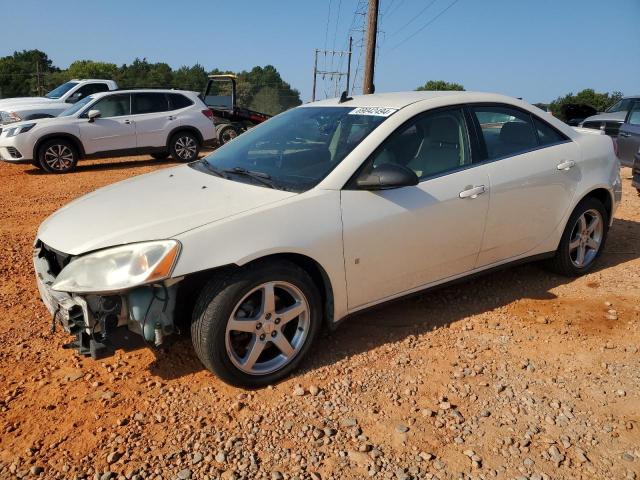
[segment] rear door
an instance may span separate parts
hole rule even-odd
[[[580,154],[578,146],[563,134],[543,120],[528,112],[508,105],[498,104],[471,105],[470,107],[483,148],[491,189],[491,197],[482,249],[478,258],[477,268],[525,254],[543,242],[558,226],[571,204],[580,176],[578,160]]]
[[[164,147],[167,143],[167,136],[171,129],[178,125],[177,121],[177,117],[173,112],[169,112],[169,107],[167,95],[162,92],[141,92],[132,94],[132,111],[136,126],[137,144],[138,148],[153,147]]]
[[[131,114],[131,105],[130,94],[113,94],[102,98],[86,109],[80,117],[81,120],[79,126],[81,139],[86,153],[89,154],[108,151],[131,149],[136,148],[136,130]],[[90,121],[87,116],[89,110],[100,110],[100,117]]]
[[[640,101],[636,101],[632,106],[627,115],[625,122],[621,127],[618,136],[618,155],[623,165],[628,166],[632,166],[634,161],[634,157],[640,150]]]

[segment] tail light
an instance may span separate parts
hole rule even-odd
[[[202,110],[202,112],[206,117],[213,121],[214,117],[213,112],[209,109],[206,109]]]

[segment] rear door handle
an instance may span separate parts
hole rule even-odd
[[[484,184],[479,186],[471,187],[467,187],[467,189],[459,193],[459,197],[463,199],[465,198],[469,198],[473,199],[477,198],[478,195],[485,193],[485,188]]]
[[[168,117],[168,120],[175,120],[176,118],[176,117],[172,115]]]
[[[128,125],[132,123],[131,120],[124,120],[124,123]]]
[[[571,161],[566,161],[561,163],[557,165],[557,169],[560,170],[564,170],[566,171],[575,166],[575,161],[569,160]]]
[[[627,138],[625,137],[630,137],[631,135],[630,133],[624,132],[619,132],[619,136],[623,137]]]

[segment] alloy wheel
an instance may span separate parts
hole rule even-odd
[[[72,151],[67,145],[55,144],[46,149],[44,156],[44,161],[51,170],[58,171],[65,171],[72,167],[74,160]]]
[[[293,360],[302,348],[310,330],[310,312],[308,302],[301,290],[291,283],[280,281],[262,283],[253,289],[236,304],[227,323],[225,337],[225,344],[228,357],[236,368],[250,375],[265,375],[281,369]]]
[[[571,261],[575,267],[584,268],[591,264],[594,260],[600,248],[602,242],[604,229],[603,220],[601,213],[594,209],[589,209],[579,216],[571,232],[569,247],[569,254]]]
[[[190,136],[182,136],[177,139],[175,145],[175,151],[181,160],[190,160],[194,158],[197,152],[197,144],[194,138]]]

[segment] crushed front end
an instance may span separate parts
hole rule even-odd
[[[34,246],[33,259],[37,285],[42,299],[52,316],[52,330],[58,323],[66,331],[76,336],[75,341],[66,344],[64,348],[74,348],[81,354],[99,358],[111,355],[118,347],[117,340],[123,337],[116,334],[125,329],[142,336],[149,345],[161,346],[167,337],[175,332],[174,317],[179,279],[166,279],[144,285],[106,293],[79,293],[60,291],[52,288],[61,271],[75,258],[50,247],[37,239]]]

